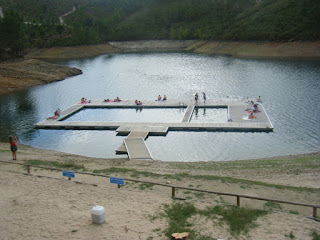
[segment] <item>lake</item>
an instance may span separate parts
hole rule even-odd
[[[319,101],[320,97],[320,62],[310,61],[266,60],[253,60],[228,57],[202,55],[187,53],[132,53],[128,54],[110,54],[87,59],[74,59],[57,63],[80,68],[84,74],[61,81],[1,96],[0,120],[1,118],[0,133],[1,141],[7,141],[9,135],[14,134],[18,136],[21,143],[36,147],[87,156],[108,158],[123,157],[123,155],[115,155],[115,151],[125,138],[117,135],[115,131],[59,130],[35,130],[34,124],[52,115],[57,108],[65,109],[78,102],[83,97],[90,99],[113,99],[118,96],[122,99],[156,99],[158,95],[166,95],[168,99],[177,99],[192,100],[195,93],[206,92],[207,98],[254,98],[261,96],[264,106],[274,127],[274,132],[169,132],[166,137],[160,136],[152,136],[147,139],[146,143],[154,158],[166,161],[216,161],[249,159],[320,151]],[[203,121],[203,109],[199,109],[198,115],[190,121]],[[168,114],[168,121],[175,115],[181,116],[177,112]]]

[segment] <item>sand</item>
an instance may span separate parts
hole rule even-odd
[[[108,177],[97,177],[79,174],[70,181],[63,177],[61,171],[54,171],[31,168],[31,175],[26,175],[26,169],[19,165],[0,162],[0,239],[117,239],[121,240],[130,239],[166,239],[162,232],[168,225],[167,219],[151,220],[151,216],[158,216],[163,210],[163,205],[178,202],[190,202],[200,209],[210,206],[222,204],[236,204],[235,198],[223,196],[206,194],[199,196],[189,191],[178,190],[176,195],[187,200],[172,200],[171,195],[171,188],[154,185],[150,187],[131,181],[126,181],[125,185],[118,189],[116,184],[110,184]],[[19,145],[17,162],[22,163],[29,160],[54,161],[63,163],[70,162],[84,166],[88,172],[112,168],[127,170],[121,173],[117,171],[113,172],[113,176],[175,185],[215,191],[228,192],[320,205],[320,175],[319,171],[320,161],[320,153],[297,156],[291,156],[260,160],[237,161],[214,163],[173,163],[162,161],[130,161],[126,159],[109,159],[91,158]],[[219,224],[211,220],[198,216],[192,219],[195,229],[212,238],[231,239],[290,239],[290,234],[297,239],[313,239],[311,235],[315,230],[320,235],[320,222],[308,218],[312,213],[312,208],[280,204],[281,208],[273,208],[270,213],[257,219],[257,228],[252,228],[249,233],[238,236],[231,235],[226,224]],[[104,206],[106,213],[106,222],[100,225],[92,224],[91,210],[94,205]],[[8,143],[0,143],[0,160],[13,162]],[[241,199],[241,206],[262,209],[266,208],[265,202],[253,200]],[[259,184],[223,180],[224,178],[211,179],[207,176],[233,177],[231,179],[244,179],[264,182]],[[268,184],[279,184],[288,186],[313,188],[314,191],[301,190],[286,188],[280,189]],[[313,159],[304,164],[297,160],[299,158]]]

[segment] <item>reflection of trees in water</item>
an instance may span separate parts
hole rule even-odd
[[[27,90],[7,95],[1,97],[0,114],[1,123],[0,128],[0,141],[7,141],[8,136],[12,135],[16,135],[21,137],[22,134],[24,138],[31,138],[35,132],[33,125],[36,123],[35,110],[36,109],[32,100],[32,98]]]

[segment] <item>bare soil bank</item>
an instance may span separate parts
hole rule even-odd
[[[320,59],[320,41],[310,42],[232,42],[210,41],[188,40],[181,41],[177,40],[148,40],[144,41],[134,41],[112,42],[107,44],[87,46],[63,47],[59,47],[29,51],[26,57],[31,58],[36,58],[45,59],[56,58],[60,59],[67,58],[73,58],[90,57],[104,54],[122,52],[147,52],[184,51],[216,55],[225,55],[237,57],[256,58],[288,58],[305,60],[306,59]]]
[[[68,77],[80,74],[83,72],[80,69],[72,68],[66,66],[62,66],[58,65],[33,59],[29,59],[29,60],[9,62],[4,63],[0,64],[0,94],[11,92],[9,91],[19,90],[56,81],[62,80]]]
[[[226,55],[235,57],[252,58],[261,58],[265,59],[269,58],[276,59],[297,59],[306,60],[310,59],[319,60],[320,58],[320,41],[310,42],[227,42],[205,41],[200,41],[195,44],[189,47],[188,50],[197,53],[201,53],[219,55]]]

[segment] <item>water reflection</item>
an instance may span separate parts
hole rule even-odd
[[[14,135],[19,136],[23,134],[24,138],[28,139],[32,139],[34,135],[35,131],[33,127],[34,123],[37,121],[35,113],[37,110],[29,91],[20,91],[14,94],[10,94],[6,97],[2,96],[0,100],[1,100],[0,111],[1,120],[0,131],[1,141],[7,141],[7,135]]]

